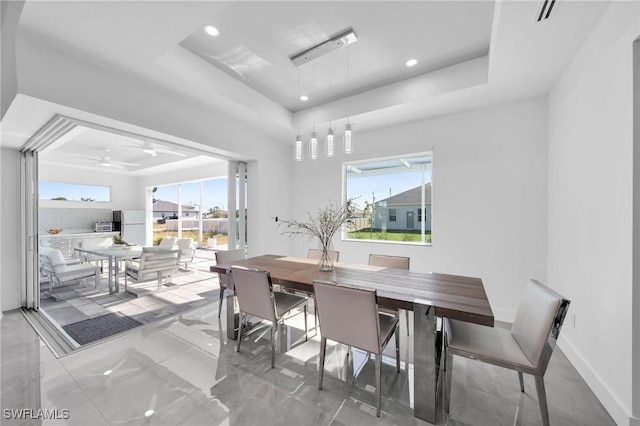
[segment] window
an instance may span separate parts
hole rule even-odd
[[[432,177],[432,153],[421,153],[402,156],[371,160],[343,163],[343,174],[345,199],[354,198],[357,210],[355,214],[354,227],[343,234],[343,239],[352,240],[388,241],[401,243],[431,244],[431,217],[432,201],[431,197]]]
[[[38,183],[39,199],[42,200],[66,201],[91,202],[110,202],[110,187],[106,186],[87,185],[79,184],[42,181]]]

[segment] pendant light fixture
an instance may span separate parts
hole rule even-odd
[[[347,122],[345,125],[345,129],[343,138],[344,146],[344,154],[351,154],[353,151],[353,144],[352,125],[350,122],[350,118],[351,117],[347,116]],[[350,49],[347,45],[347,99],[349,96],[349,88],[350,90],[349,81],[349,75]]]
[[[312,131],[310,136],[309,147],[309,155],[310,159],[315,160],[317,159],[318,151],[317,153],[318,143],[317,138],[317,134],[315,130],[315,107],[312,111]],[[315,98],[315,61],[312,68],[312,97]]]
[[[325,153],[326,157],[330,158],[334,156],[335,147],[334,140],[334,132],[332,127],[331,115],[329,111],[329,126],[326,137],[325,142]],[[329,57],[329,88],[330,94],[329,105],[332,101],[332,55],[330,52]]]
[[[300,135],[300,127],[298,122],[298,134],[296,137],[294,152],[294,157],[295,161],[302,161],[303,157],[303,145],[302,138]],[[300,99],[301,98],[300,93],[300,70],[298,67],[298,99]]]
[[[331,38],[304,51],[290,57],[291,62],[297,67],[307,63],[335,50],[347,46],[347,98],[349,95],[350,84],[349,79],[349,44],[354,43],[358,39],[353,29],[349,28],[348,29]],[[315,128],[315,107],[312,111],[312,128],[310,135],[308,153],[310,159],[315,160],[318,158],[318,135]],[[325,155],[330,158],[335,156],[335,132],[332,126],[332,121],[330,113],[329,115],[329,125],[325,140]],[[343,137],[344,143],[344,152],[349,155],[353,150],[353,145],[352,124],[348,116],[345,125],[345,132]],[[300,135],[300,129],[298,126],[298,134],[295,141],[294,159],[301,162],[304,157],[303,148],[303,141]],[[330,55],[329,72],[329,91],[331,94],[332,86],[332,70],[331,57]],[[316,96],[315,89],[315,61],[313,67],[313,83],[312,98]],[[301,99],[300,92],[300,71],[298,67],[298,98]],[[329,103],[333,101],[333,96],[330,95]]]

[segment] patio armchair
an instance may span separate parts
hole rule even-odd
[[[49,287],[46,295],[54,300],[58,300],[53,294],[53,290],[54,286],[59,285],[93,276],[95,280],[95,287],[98,291],[100,284],[100,268],[90,263],[80,263],[80,259],[65,259],[60,250],[44,247],[39,250],[40,268],[42,275],[47,276]]]
[[[106,237],[104,238],[88,238],[80,240],[79,248],[87,249],[96,248],[103,248],[108,247],[113,245],[113,239],[110,237]],[[106,257],[93,254],[83,253],[83,261],[87,262],[96,262],[96,266],[99,262],[100,270],[103,271],[103,261]]]
[[[181,238],[177,240],[176,244],[181,251],[181,263],[183,262],[185,265],[185,269],[187,269],[187,263],[192,263],[196,251],[197,245],[192,238]]]
[[[170,280],[172,275],[178,271],[181,251],[178,249],[167,249],[160,247],[143,247],[141,255],[139,259],[131,260],[127,260],[125,266],[125,292],[139,298],[138,292],[128,289],[130,279],[132,284],[157,279],[157,290],[162,290],[163,278]]]
[[[164,236],[160,242],[158,246],[159,247],[167,249],[174,249],[177,244],[178,239],[179,238],[175,237]]]

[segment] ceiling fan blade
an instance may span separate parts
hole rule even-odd
[[[165,153],[166,154],[178,156],[182,157],[186,157],[186,154],[180,153],[180,152],[169,149],[167,148],[157,147],[153,149],[157,152]]]
[[[75,157],[87,160],[97,161],[98,162],[102,161],[102,158],[100,157],[96,157],[80,155],[74,155]]]
[[[115,165],[126,166],[140,166],[140,164],[128,162],[121,161],[117,161],[111,160],[110,163]]]

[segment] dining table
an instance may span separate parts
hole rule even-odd
[[[104,247],[74,248],[74,250],[82,256],[82,254],[95,256],[98,258],[108,259],[108,282],[109,294],[119,293],[119,282],[120,264],[121,260],[132,259],[140,257],[142,253],[142,249],[137,246],[126,246],[122,247],[112,246],[108,246]]]
[[[355,264],[336,263],[333,270],[328,272],[319,271],[316,260],[279,255],[262,255],[224,264],[211,266],[210,271],[226,274],[232,286],[231,267],[235,265],[269,272],[273,283],[291,290],[313,294],[313,282],[317,280],[334,282],[338,284],[374,289],[377,293],[377,302],[380,307],[413,311],[414,385],[414,416],[435,424],[437,398],[439,390],[438,374],[441,351],[441,342],[437,325],[438,319],[443,317],[493,327],[494,316],[482,280],[478,278],[440,273],[414,271]],[[238,313],[233,294],[229,292],[227,299],[227,336],[232,339],[237,339]]]

